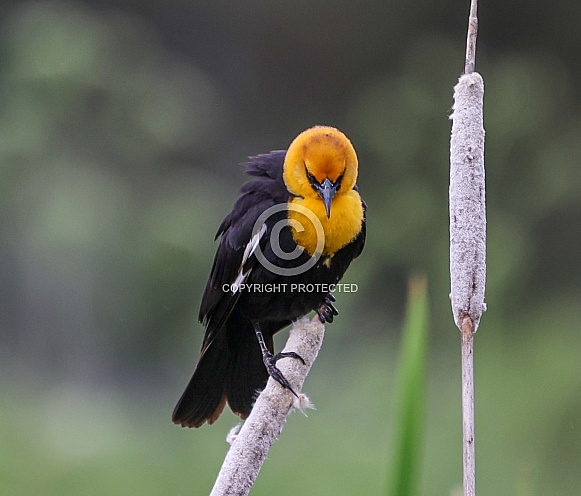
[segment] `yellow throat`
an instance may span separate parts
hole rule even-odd
[[[354,240],[361,230],[363,215],[363,208],[360,196],[356,191],[350,190],[349,192],[335,197],[332,202],[331,217],[327,218],[325,207],[320,200],[309,198],[294,198],[290,201],[288,218],[291,222],[291,229],[294,241],[312,256],[317,252],[317,246],[320,242],[321,231],[315,222],[318,220],[322,229],[323,240],[322,255],[327,256],[332,256],[340,249]],[[304,214],[293,209],[293,205],[302,205],[311,211],[314,216]]]

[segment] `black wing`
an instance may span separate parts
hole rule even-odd
[[[270,153],[252,157],[246,164],[248,174],[256,177],[244,185],[241,190],[242,194],[219,227],[216,238],[221,237],[219,245],[201,303],[199,318],[206,328],[202,352],[208,347],[222,327],[239,299],[241,291],[230,291],[230,286],[236,282],[243,282],[258,261],[253,254],[253,243],[259,242],[263,247],[271,233],[266,229],[257,232],[254,238],[252,232],[257,220],[266,209],[277,204],[288,201],[289,194],[282,178],[283,164],[286,151],[275,151]]]
[[[355,247],[353,258],[353,260],[359,256],[363,250],[365,244],[366,238],[366,220],[367,206],[366,202],[362,199],[363,211],[363,216],[362,227],[360,232],[354,241]],[[354,189],[358,191],[356,185]]]

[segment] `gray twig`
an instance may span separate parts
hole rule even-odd
[[[280,434],[292,407],[296,406],[301,409],[310,406],[309,399],[299,393],[299,402],[291,393],[270,378],[266,387],[258,397],[251,413],[233,442],[223,464],[210,496],[244,496],[248,494],[256,479],[270,448]],[[295,358],[282,359],[277,365],[283,374],[289,381],[295,391],[300,392],[305,379],[321,347],[324,334],[324,326],[315,314],[314,320],[304,319],[295,323],[291,330],[284,352],[297,352],[305,361],[305,365]]]
[[[475,485],[476,481],[475,476],[474,419],[474,390],[473,367],[473,333],[472,322],[469,317],[465,317],[462,329],[462,401],[463,423],[463,483],[465,496],[475,496]]]
[[[467,38],[466,55],[464,74],[471,74],[475,68],[476,48],[476,44],[478,28],[477,5],[477,0],[471,0]]]

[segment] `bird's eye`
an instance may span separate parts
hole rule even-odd
[[[314,175],[307,169],[307,168],[305,164],[305,171],[308,179],[311,185],[314,186],[318,184],[320,184],[319,183]]]
[[[336,191],[337,189],[338,191],[340,187],[344,176],[346,168],[340,175],[335,182]]]

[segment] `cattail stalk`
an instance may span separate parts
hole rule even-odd
[[[320,350],[324,334],[324,327],[316,314],[313,320],[304,319],[295,323],[291,329],[288,341],[283,352],[297,352],[305,361],[305,365],[296,359],[286,358],[277,363],[277,366],[299,395],[299,405],[291,392],[282,388],[274,379],[269,379],[266,387],[258,397],[252,411],[233,442],[223,464],[210,496],[244,496],[248,494],[254,483],[272,445],[279,436],[293,405],[302,408],[311,406],[307,398],[300,393],[305,379]]]
[[[449,192],[450,214],[450,247],[451,303],[455,322],[461,332],[462,364],[463,459],[463,484],[465,496],[475,496],[474,394],[473,363],[473,337],[479,325],[481,316],[486,308],[484,301],[486,273],[486,224],[484,150],[485,134],[483,124],[483,109],[484,83],[482,77],[474,71],[478,22],[477,15],[477,0],[471,0],[466,52],[465,70],[454,90],[453,120],[450,147],[450,188]]]

